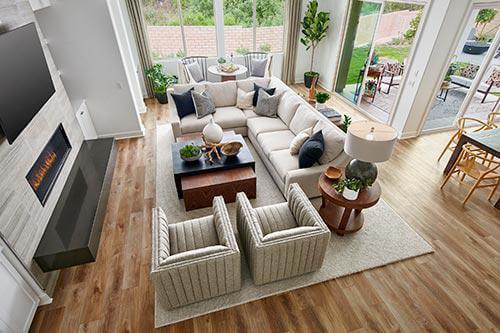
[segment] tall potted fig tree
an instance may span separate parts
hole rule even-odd
[[[319,77],[319,73],[313,71],[314,59],[316,48],[320,41],[324,39],[326,36],[330,20],[330,12],[318,12],[318,0],[313,0],[309,2],[303,19],[301,23],[303,36],[300,40],[307,50],[311,49],[311,59],[309,71],[304,73],[304,82],[306,87],[310,88],[314,77]]]

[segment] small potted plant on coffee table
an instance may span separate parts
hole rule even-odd
[[[193,162],[198,160],[202,156],[202,152],[201,148],[193,144],[190,144],[183,146],[179,151],[181,157],[184,161],[189,162]]]
[[[330,95],[328,93],[324,92],[316,92],[315,96],[316,100],[316,109],[319,110],[326,108],[325,103],[330,99]]]

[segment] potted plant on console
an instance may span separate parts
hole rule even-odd
[[[309,2],[303,19],[301,23],[303,36],[300,40],[307,50],[311,49],[311,55],[310,70],[304,73],[304,83],[307,88],[310,88],[314,77],[319,77],[319,73],[313,71],[315,50],[319,42],[325,38],[329,26],[330,16],[330,12],[318,12],[318,0],[313,0]]]
[[[167,75],[163,73],[163,66],[160,64],[155,64],[150,68],[145,71],[147,77],[150,79],[153,86],[153,91],[157,100],[160,104],[164,104],[168,103],[167,95],[166,90],[170,87],[178,82],[178,79],[176,75],[168,74]]]
[[[316,108],[317,110],[321,110],[325,108],[325,103],[330,99],[330,95],[328,93],[324,92],[316,92],[315,96],[316,100]]]

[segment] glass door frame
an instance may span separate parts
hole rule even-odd
[[[425,114],[419,126],[418,135],[436,133],[448,131],[455,128],[459,118],[463,117],[469,108],[473,98],[476,93],[485,74],[500,46],[500,27],[499,27],[491,44],[484,58],[481,63],[478,71],[469,88],[467,93],[452,124],[451,125],[437,128],[424,130],[423,128],[435,102],[429,104]],[[465,29],[467,29],[469,22],[474,21],[471,16],[475,10],[489,8],[500,7],[500,2],[494,2],[492,3],[480,3],[472,4],[469,13],[469,19],[466,20],[462,28],[462,35],[463,37]],[[453,61],[457,49],[462,43],[462,38],[459,38],[449,54],[449,58],[443,74],[436,84],[433,96],[437,96],[441,85],[442,79]],[[498,109],[498,106],[494,109]]]
[[[431,0],[364,0],[359,0],[364,2],[377,3],[381,4],[374,32],[376,35],[385,6],[386,2],[393,2],[423,5],[423,10],[421,20],[416,33],[415,38],[410,48],[410,51],[407,58],[407,65],[400,83],[400,87],[390,111],[388,119],[385,123],[387,124],[391,124],[393,120],[395,111],[400,99],[402,88],[406,83],[408,70],[412,63],[415,47],[419,42],[421,35],[421,31],[427,20],[427,13]],[[344,22],[342,28],[342,41],[339,52],[334,76],[332,93],[350,106],[353,107],[364,116],[371,120],[379,122],[381,121],[360,107],[361,99],[360,97],[355,103],[339,93],[335,91],[343,52],[344,52],[345,38],[348,28],[349,20],[351,15],[352,5],[353,1],[359,1],[357,0],[349,0],[347,14],[344,18]],[[366,69],[360,87],[363,92],[368,72]],[[375,43],[372,42],[371,45],[368,59],[372,58],[375,47]]]

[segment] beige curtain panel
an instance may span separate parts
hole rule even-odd
[[[282,72],[282,80],[289,85],[295,83],[295,74],[297,51],[297,44],[299,39],[301,15],[302,0],[286,0],[285,5],[285,37],[284,54]]]
[[[153,97],[154,95],[151,81],[147,78],[146,78],[144,73],[145,69],[150,68],[153,64],[151,58],[151,54],[145,26],[144,19],[142,13],[142,5],[140,0],[126,0],[126,4],[128,9],[131,21],[132,28],[134,33],[139,56],[141,69],[147,91],[148,97]]]

